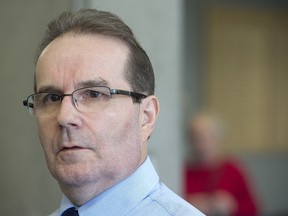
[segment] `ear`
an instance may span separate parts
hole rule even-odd
[[[142,143],[148,142],[147,141],[151,134],[154,128],[156,120],[158,116],[160,109],[159,101],[155,95],[152,95],[142,100],[141,109],[142,116],[141,121],[142,141]]]

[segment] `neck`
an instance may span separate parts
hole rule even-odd
[[[138,165],[132,170],[125,175],[119,176],[116,178],[110,179],[106,179],[102,181],[89,183],[86,182],[85,184],[81,185],[68,185],[64,183],[59,182],[60,187],[62,191],[66,196],[75,206],[79,207],[81,206],[101,193],[120,182],[128,177],[140,167],[143,163],[146,160],[147,156],[146,152],[141,154],[141,158]]]
[[[105,181],[107,182],[100,183],[94,184],[96,183],[86,184],[83,186],[78,186],[62,184],[59,182],[60,187],[62,191],[66,196],[73,204],[74,205],[78,207],[82,206],[84,204],[98,195],[119,182],[120,181]]]
[[[212,155],[212,154],[210,155],[206,155],[199,158],[198,163],[202,165],[203,166],[209,167],[213,167],[218,166],[219,162],[221,161],[220,156],[215,154],[216,155]]]

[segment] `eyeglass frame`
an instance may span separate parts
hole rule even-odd
[[[111,89],[110,87],[106,86],[87,86],[89,87],[85,87],[74,90],[72,93],[68,94],[64,94],[49,92],[40,92],[29,95],[26,100],[23,100],[23,106],[25,106],[29,109],[30,108],[34,109],[33,105],[35,104],[28,104],[29,98],[35,95],[43,94],[44,93],[51,94],[55,94],[60,96],[60,101],[61,103],[65,96],[71,96],[72,98],[73,104],[78,111],[79,111],[77,107],[75,99],[73,95],[76,92],[80,90],[98,87],[103,87],[108,89],[110,94],[110,100],[112,97],[112,95],[116,95],[116,94],[120,95],[124,95],[132,97],[134,99],[136,99],[132,101],[136,103],[141,103],[141,100],[147,98],[148,96],[144,94],[136,92],[118,89]],[[34,117],[36,117],[35,115]]]

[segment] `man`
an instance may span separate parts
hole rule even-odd
[[[170,215],[189,216],[202,214],[171,191],[164,184],[159,183],[159,179],[147,155],[147,141],[152,133],[159,110],[159,103],[157,98],[154,94],[154,77],[152,65],[148,57],[135,38],[131,30],[116,16],[108,12],[88,9],[75,12],[64,12],[56,19],[50,22],[36,57],[35,88],[35,94],[29,96],[24,102],[32,116],[37,117],[38,133],[45,155],[48,167],[52,175],[58,182],[63,194],[60,208],[51,215],[78,215],[82,216],[101,215],[109,216],[134,215],[153,216]]]

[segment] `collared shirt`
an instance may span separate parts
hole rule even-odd
[[[203,214],[169,189],[164,184],[159,182],[159,178],[148,156],[144,163],[130,176],[121,182],[120,182],[98,195],[94,198],[78,208],[79,215],[82,216],[156,216],[203,216]],[[60,208],[51,215],[49,216],[60,216],[67,209],[74,206],[64,195],[61,202]]]

